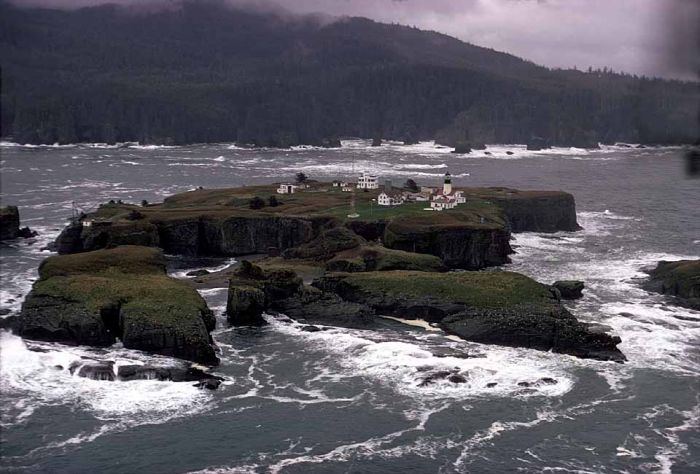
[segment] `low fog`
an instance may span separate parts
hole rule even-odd
[[[366,0],[296,0],[292,1],[252,0],[223,0],[232,5],[276,10],[294,14],[320,13],[332,16],[361,16],[384,22],[394,22],[442,32],[475,44],[508,52],[550,67],[587,69],[608,67],[614,70],[643,75],[696,80],[700,65],[700,37],[697,32],[700,21],[700,3],[695,0]],[[108,3],[135,4],[144,5],[142,0],[13,0],[14,5],[75,8]],[[183,0],[153,0],[157,4],[176,5]]]

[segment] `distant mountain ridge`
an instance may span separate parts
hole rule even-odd
[[[536,137],[554,145],[585,146],[614,141],[669,144],[689,143],[698,140],[698,84],[642,78],[610,73],[551,70],[508,54],[468,44],[446,35],[399,25],[389,25],[362,18],[344,18],[326,23],[313,16],[293,17],[233,8],[217,0],[183,1],[178,8],[149,12],[111,5],[73,10],[21,9],[0,1],[0,60],[2,64],[2,135],[21,143],[126,142],[178,144],[234,141],[264,146],[332,143],[340,136],[378,137],[408,141],[435,139],[444,144],[525,143]]]

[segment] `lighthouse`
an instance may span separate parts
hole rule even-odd
[[[449,195],[452,193],[451,174],[447,171],[444,178],[443,191],[443,195]]]

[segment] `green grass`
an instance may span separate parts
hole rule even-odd
[[[44,280],[57,276],[63,276],[93,274],[98,274],[104,272],[136,274],[165,274],[165,260],[160,250],[154,248],[137,246],[122,246],[112,249],[107,249],[90,252],[56,256],[49,257],[40,264],[39,271],[40,279]]]
[[[153,248],[133,246],[123,246],[113,249],[51,257],[44,261],[40,268],[40,280],[35,283],[33,290],[37,295],[45,295],[82,303],[91,310],[98,311],[102,308],[117,305],[133,314],[147,313],[150,320],[156,323],[181,323],[191,320],[193,315],[206,309],[206,304],[199,294],[185,282],[171,278],[165,272],[165,262],[161,252]]]
[[[518,273],[508,272],[470,272],[436,273],[409,271],[391,271],[389,272],[350,273],[344,280],[351,285],[355,286],[370,294],[388,294],[398,298],[407,297],[427,297],[448,302],[464,304],[475,307],[505,307],[523,304],[534,304],[551,303],[551,294],[547,286]]]
[[[339,188],[332,187],[330,183],[313,183],[311,188],[288,195],[276,194],[276,185],[253,186],[236,188],[196,190],[175,195],[166,199],[163,204],[152,204],[145,207],[123,204],[109,204],[101,206],[93,217],[115,221],[125,220],[130,212],[136,208],[147,220],[166,220],[197,217],[261,216],[324,216],[335,217],[342,221],[350,220],[346,216],[351,213],[351,193],[341,192]],[[441,212],[425,211],[425,207],[430,207],[429,202],[406,203],[399,206],[380,206],[374,202],[382,190],[373,190],[366,192],[359,190],[355,192],[356,210],[362,220],[392,220],[398,218],[420,216],[424,219],[444,219],[436,215],[460,214],[470,222],[479,224],[481,215],[492,221],[498,220],[501,212],[496,205],[488,201],[488,197],[507,196],[507,191],[498,191],[475,187],[467,192],[467,203],[459,206],[455,209]],[[274,207],[266,206],[262,209],[254,210],[249,209],[249,200],[256,196],[266,200],[273,194],[282,205]]]

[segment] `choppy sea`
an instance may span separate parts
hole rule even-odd
[[[577,359],[566,355],[468,343],[433,330],[387,320],[378,331],[336,329],[312,333],[269,316],[270,325],[260,328],[228,328],[224,316],[226,289],[212,289],[201,292],[220,319],[214,335],[223,363],[214,371],[227,379],[218,391],[201,391],[188,382],[98,381],[73,376],[63,368],[84,357],[127,363],[170,364],[175,361],[121,348],[96,349],[26,341],[8,333],[0,333],[0,471],[68,473],[283,473],[574,472],[579,473],[700,472],[700,312],[684,309],[640,288],[644,269],[662,259],[700,258],[700,181],[684,176],[683,149],[605,147],[595,151],[557,148],[535,153],[520,146],[497,145],[462,156],[429,142],[408,146],[393,143],[375,149],[364,140],[347,140],[341,149],[248,150],[225,144],[170,147],[127,145],[28,146],[0,143],[1,201],[19,206],[23,223],[40,232],[39,237],[1,245],[0,306],[16,312],[36,277],[36,266],[51,253],[41,249],[57,235],[75,207],[86,211],[110,199],[157,202],[167,195],[191,189],[236,186],[289,179],[299,170],[318,180],[352,176],[366,170],[398,183],[410,177],[421,183],[438,184],[449,169],[457,186],[509,186],[524,189],[566,190],[575,196],[581,232],[515,235],[513,263],[505,267],[547,283],[560,279],[580,279],[586,282],[585,298],[567,305],[580,319],[602,324],[621,337],[628,363],[619,364]],[[452,370],[466,376],[467,383],[442,382],[420,387],[426,368]],[[518,383],[537,381],[546,376],[558,382],[526,389]],[[218,268],[231,264],[231,259],[207,263]],[[172,275],[182,277],[185,269],[179,267]]]

